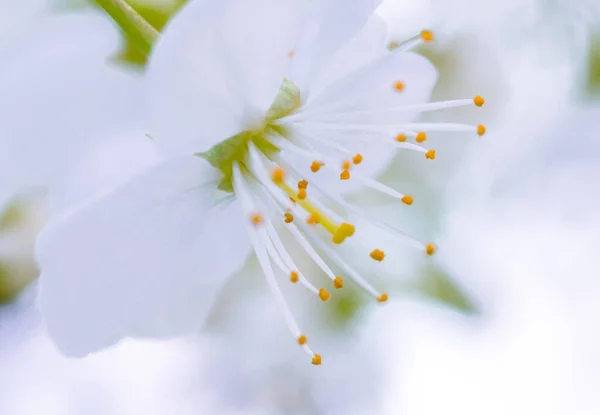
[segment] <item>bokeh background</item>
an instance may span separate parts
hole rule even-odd
[[[219,305],[202,335],[166,342],[128,341],[79,361],[62,357],[48,338],[35,303],[37,270],[33,254],[36,234],[53,212],[70,202],[70,191],[49,201],[44,189],[21,186],[22,191],[3,200],[0,215],[0,415],[158,414],[600,414],[600,260],[596,251],[600,241],[600,4],[593,0],[386,0],[378,11],[388,23],[390,45],[429,27],[436,32],[436,43],[420,51],[434,63],[441,75],[432,99],[441,100],[482,95],[487,99],[483,111],[447,110],[424,117],[487,125],[485,138],[430,136],[439,156],[432,168],[400,153],[381,179],[391,187],[403,189],[421,202],[418,208],[394,217],[397,224],[421,239],[438,241],[441,267],[406,257],[386,265],[393,301],[379,308],[352,291],[317,311],[305,306],[305,318],[324,346],[325,364],[316,368],[299,359],[253,260],[227,288],[238,301]],[[120,76],[139,73],[145,64],[146,52],[92,0],[0,0],[0,144],[13,125],[35,125],[37,133],[56,130],[55,113],[46,110],[74,97],[63,94],[54,84],[92,76],[98,65],[110,65]],[[108,148],[100,146],[73,171],[68,190],[108,185],[151,162],[152,152],[132,154],[125,132],[114,129],[120,120],[137,118],[133,97],[105,97],[92,90],[79,92],[78,99],[89,96],[84,115],[94,119],[98,128],[80,133],[110,136]],[[65,51],[34,49],[38,29],[67,22],[59,19],[86,15],[107,37],[103,59],[63,66],[51,63]],[[132,0],[128,2],[158,30],[186,0]],[[355,197],[368,211],[382,215],[395,209],[373,195],[363,193]],[[67,128],[93,125],[81,121],[82,114],[72,113]],[[105,120],[102,110],[112,104],[116,115]]]

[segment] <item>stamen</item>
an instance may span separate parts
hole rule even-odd
[[[288,223],[292,223],[294,219],[294,217],[291,213],[287,212],[284,215],[284,222],[290,224]]]
[[[307,337],[304,335],[302,335],[298,337],[297,341],[299,345],[303,345],[307,343]]]
[[[343,280],[341,277],[336,277],[333,282],[336,289],[340,289],[343,288],[344,285]]]
[[[350,178],[350,172],[347,170],[343,170],[340,175],[340,179],[343,180],[349,180]]]
[[[325,165],[323,162],[317,161],[313,161],[310,167],[311,171],[314,173],[318,172],[319,171],[321,167]]]
[[[314,354],[314,355],[311,362],[312,362],[312,364],[317,366],[321,365],[322,361],[321,355],[317,354]]]
[[[478,125],[477,129],[477,133],[479,136],[483,136],[486,132],[486,127],[483,125]]]
[[[434,37],[433,32],[429,30],[422,30],[420,34],[421,39],[425,42],[428,43],[432,41]]]
[[[426,141],[427,137],[426,133],[421,131],[421,132],[418,133],[416,137],[416,141],[419,143]]]
[[[317,213],[313,212],[312,212],[308,218],[307,217],[306,223],[311,225],[315,225],[319,223],[319,216]]]
[[[409,206],[413,204],[414,200],[412,196],[406,195],[401,198],[401,201]]]
[[[378,300],[377,301],[381,303],[386,302],[387,302],[389,298],[387,293],[382,293],[380,297],[376,299]]]
[[[262,214],[255,212],[250,215],[250,220],[252,224],[252,225],[257,226],[261,225],[264,221]]]
[[[473,101],[476,106],[481,107],[483,106],[485,102],[484,98],[480,96],[475,96],[477,97],[474,97]]]
[[[279,168],[275,168],[272,173],[272,178],[273,182],[277,184],[282,182],[283,181],[285,177],[285,173],[283,169]]]
[[[297,193],[297,195],[296,195],[298,200],[302,200],[306,199],[307,193],[305,189],[301,188],[300,188]]]
[[[352,162],[356,165],[360,164],[363,160],[363,156],[359,153],[357,153],[353,158]]]
[[[395,139],[396,139],[397,142],[406,142],[406,135],[403,133],[401,133],[397,135]]]
[[[435,150],[431,149],[425,153],[425,156],[427,159],[434,160],[436,156],[436,154]]]
[[[346,160],[342,162],[342,169],[347,170],[349,170],[351,168],[352,164],[350,161]]]
[[[339,244],[343,243],[345,239],[354,235],[355,231],[355,227],[349,223],[343,222],[339,227],[334,233],[332,239],[335,244]]]
[[[325,302],[329,300],[330,296],[330,294],[326,289],[322,288],[321,288],[319,292],[319,296],[323,302]]]
[[[394,83],[394,89],[398,92],[399,92],[403,91],[405,86],[403,82],[402,81],[398,81]]]
[[[376,249],[370,253],[371,258],[379,262],[383,261],[385,257],[385,253],[382,251],[378,249]]]
[[[290,281],[293,283],[297,283],[299,279],[299,275],[297,271],[292,271],[290,274]]]
[[[302,180],[298,182],[298,188],[300,189],[304,189],[306,190],[308,185],[308,181],[304,180]]]
[[[430,243],[426,245],[426,254],[430,256],[434,255],[437,250],[436,246],[433,244]]]

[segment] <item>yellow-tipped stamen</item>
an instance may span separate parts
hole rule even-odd
[[[356,165],[360,164],[363,160],[363,156],[359,153],[357,153],[353,158],[352,162]]]
[[[302,335],[298,337],[297,341],[299,345],[303,345],[307,343],[307,337],[304,335]]]
[[[395,138],[396,141],[399,142],[406,142],[407,138],[405,134],[403,133],[399,133]]]
[[[427,137],[426,133],[421,131],[421,132],[418,133],[416,137],[416,141],[419,143],[426,141]]]
[[[306,220],[306,223],[311,225],[315,225],[319,223],[319,216],[316,212],[312,212]]]
[[[326,289],[322,288],[319,291],[319,296],[323,302],[325,302],[329,300],[330,296],[330,294]]]
[[[485,101],[483,97],[481,96],[475,96],[473,100],[474,104],[478,107],[482,107],[484,105]]]
[[[382,250],[376,249],[370,253],[370,257],[375,260],[379,262],[383,261],[385,257],[385,253]]]
[[[306,199],[307,195],[307,191],[305,189],[301,188],[300,188],[297,193],[296,196],[298,200],[302,200]]]
[[[297,283],[299,279],[299,275],[297,271],[292,271],[290,274],[290,281],[293,283]]]
[[[426,254],[430,256],[434,255],[436,253],[437,249],[435,245],[430,243],[426,245]]]
[[[389,298],[387,293],[382,293],[377,299],[377,301],[381,303],[386,302],[387,302]]]
[[[486,132],[486,128],[485,126],[480,124],[480,125],[477,126],[477,133],[479,136],[483,136]]]
[[[342,169],[347,170],[349,170],[351,168],[352,164],[350,161],[346,160],[342,162]]]
[[[298,189],[304,189],[306,190],[308,185],[308,181],[306,180],[302,180],[297,183]]]
[[[257,213],[252,213],[250,216],[250,220],[253,226],[258,226],[264,223],[264,218],[261,213],[255,212]]]
[[[333,234],[332,240],[335,244],[339,244],[343,243],[346,238],[354,235],[355,229],[353,225],[344,222],[339,226]]]
[[[344,284],[343,280],[341,277],[337,277],[333,280],[334,286],[336,289],[340,289],[343,288]]]
[[[294,217],[291,213],[287,212],[284,215],[284,222],[290,224],[288,223],[292,223],[294,219]]]
[[[414,201],[413,197],[408,195],[406,195],[402,197],[401,201],[407,205],[411,206]]]
[[[347,170],[343,170],[340,174],[340,180],[349,180],[350,178],[350,172]]]
[[[420,34],[421,39],[425,42],[428,43],[432,41],[433,41],[434,36],[432,31],[428,30],[422,30]]]
[[[436,156],[436,154],[435,150],[431,149],[432,150],[428,150],[425,154],[425,156],[427,159],[434,160]]]
[[[311,171],[314,173],[318,172],[323,165],[324,167],[324,163],[319,161],[313,161],[310,167]]]
[[[322,361],[321,355],[319,354],[314,354],[314,355],[311,362],[312,362],[312,364],[317,366],[321,365]]]
[[[402,81],[398,81],[394,83],[394,89],[398,92],[404,91],[405,85]]]
[[[279,168],[275,168],[272,172],[271,177],[274,183],[278,184],[282,182],[283,181],[285,177],[285,173],[283,169]]]

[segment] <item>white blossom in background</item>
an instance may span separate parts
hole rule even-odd
[[[592,184],[598,174],[599,148],[597,141],[599,109],[564,108],[565,102],[545,103],[545,114],[530,106],[523,100],[507,123],[506,129],[481,144],[448,195],[452,202],[444,223],[440,245],[449,247],[439,254],[483,302],[484,318],[479,326],[467,326],[451,316],[413,306],[397,322],[406,329],[406,352],[397,369],[401,401],[391,398],[386,404],[392,413],[418,414],[439,412],[469,414],[490,413],[595,414],[600,407],[595,387],[599,382],[597,318],[600,286],[596,277],[599,263],[594,251],[599,242],[597,205],[600,193]],[[545,97],[550,101],[559,101],[560,97]],[[472,178],[475,173],[481,178],[474,183]],[[504,147],[497,143],[504,136]]]
[[[299,2],[250,1],[232,0],[220,3],[192,1],[174,18],[156,47],[147,71],[148,102],[154,127],[149,133],[168,161],[146,171],[114,191],[52,222],[38,239],[37,255],[42,272],[40,302],[50,334],[63,352],[78,357],[112,345],[125,337],[171,337],[201,330],[226,281],[243,266],[252,248],[257,255],[264,276],[290,332],[315,365],[321,363],[321,356],[313,352],[289,308],[277,279],[298,289],[305,288],[314,301],[328,301],[331,295],[325,284],[337,290],[352,281],[381,303],[389,296],[373,286],[338,254],[337,244],[361,244],[360,230],[348,221],[365,216],[342,199],[341,192],[364,185],[385,194],[401,208],[414,200],[370,178],[385,166],[396,149],[413,150],[415,156],[433,161],[436,151],[421,146],[430,131],[458,132],[476,137],[485,133],[485,126],[444,123],[422,123],[411,121],[421,112],[456,106],[482,106],[484,99],[478,96],[449,102],[426,104],[436,79],[435,69],[422,57],[409,51],[413,47],[432,40],[432,33],[426,30],[391,53],[385,48],[385,25],[373,13],[377,2],[362,0],[349,5],[339,0],[323,2],[308,10]],[[315,286],[290,254],[292,245],[281,241],[286,232],[329,279]],[[436,246],[411,240],[379,218],[370,218],[374,225],[387,229],[417,255],[433,255]],[[386,255],[375,246],[363,247],[361,255],[376,268]],[[332,203],[347,213],[342,217],[331,208]],[[345,281],[331,270],[334,266],[344,274]]]
[[[34,187],[49,188],[59,183],[91,144],[93,137],[136,118],[135,109],[139,102],[135,74],[119,69],[108,60],[117,52],[120,43],[117,30],[109,20],[93,10],[36,17],[20,28],[18,36],[13,36],[0,49],[0,163],[0,197],[5,200],[21,190]]]

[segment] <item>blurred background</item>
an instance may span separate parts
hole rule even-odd
[[[218,305],[203,335],[169,342],[128,341],[79,361],[63,357],[50,341],[35,303],[37,271],[33,253],[36,235],[50,215],[83,195],[80,189],[105,187],[155,159],[152,151],[134,155],[120,127],[123,116],[138,133],[134,96],[107,96],[102,89],[106,82],[117,83],[141,73],[148,51],[92,0],[0,0],[0,150],[7,152],[2,139],[24,125],[32,135],[63,128],[71,133],[111,137],[73,170],[63,193],[49,199],[43,189],[10,182],[13,177],[1,177],[0,196],[0,415],[159,414],[600,414],[600,261],[595,251],[600,243],[600,4],[592,0],[385,0],[378,12],[388,22],[390,47],[427,27],[435,31],[436,43],[421,50],[436,66],[440,76],[433,101],[484,95],[487,103],[481,112],[455,109],[425,115],[425,119],[487,124],[485,138],[430,136],[439,156],[432,167],[400,153],[381,179],[389,186],[404,190],[420,201],[419,208],[394,219],[399,226],[420,239],[437,241],[441,266],[406,258],[385,265],[389,290],[395,301],[377,308],[352,289],[317,312],[309,308],[304,313],[327,358],[322,367],[307,365],[290,346],[283,322],[261,280],[259,268],[252,260],[226,289],[244,292],[244,300]],[[131,0],[127,2],[159,31],[185,0]],[[90,39],[89,60],[66,63],[59,58],[72,47],[59,29],[84,16],[81,44]],[[72,97],[56,86],[92,80],[98,80],[90,90],[73,89],[90,100],[75,112],[66,102]],[[379,214],[395,209],[373,197],[360,197],[367,211]],[[43,47],[51,36],[58,38],[52,49]],[[107,117],[102,110],[110,106],[115,113]],[[98,73],[108,65],[111,73]],[[115,160],[114,150],[124,156]]]

